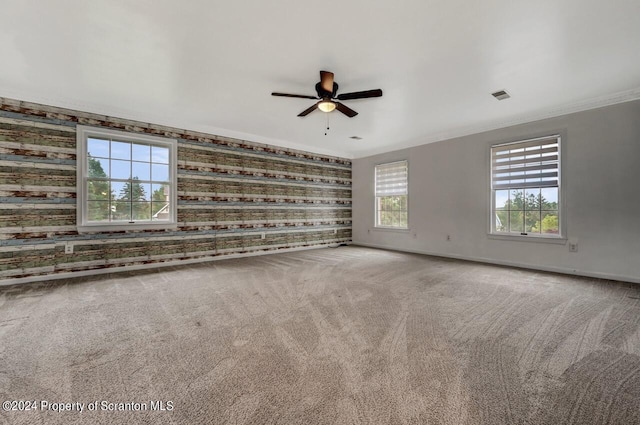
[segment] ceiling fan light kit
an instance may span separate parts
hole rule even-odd
[[[299,98],[319,100],[318,102],[297,115],[302,118],[317,109],[323,112],[328,113],[336,109],[351,118],[357,115],[358,113],[337,100],[352,100],[369,98],[382,96],[382,89],[377,89],[340,94],[336,96],[339,86],[334,80],[334,73],[327,71],[320,71],[320,80],[315,87],[317,96],[301,95],[276,92],[271,93],[274,96]]]
[[[321,111],[326,113],[331,112],[336,109],[336,105],[334,102],[327,100],[318,103],[318,107]]]

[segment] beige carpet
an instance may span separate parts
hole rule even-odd
[[[341,247],[162,269],[0,289],[0,400],[35,400],[39,410],[0,412],[1,424],[114,424],[118,423],[226,424],[640,424],[640,285],[579,278],[356,247]],[[84,403],[83,412],[41,411],[43,401],[56,408],[59,402]],[[116,403],[139,403],[139,411],[121,412],[101,409],[119,407]],[[96,412],[88,410],[93,401],[99,401]]]

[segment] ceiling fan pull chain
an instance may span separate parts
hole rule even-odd
[[[330,114],[326,114],[327,120],[327,127],[325,133],[325,137],[327,134],[327,133],[330,129],[329,122],[329,118]]]

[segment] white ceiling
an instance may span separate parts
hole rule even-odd
[[[46,1],[34,0],[0,0],[0,96],[99,113],[340,156],[359,157],[640,97],[640,0],[484,0],[410,0],[393,2],[386,0],[263,1],[87,0]],[[270,96],[272,91],[314,95],[320,69],[333,71],[341,92],[382,88],[384,97],[344,102],[361,114],[350,119],[336,111],[329,114],[331,130],[324,136],[327,115],[317,110],[305,118],[295,116],[314,101]],[[497,102],[489,93],[505,88],[513,98]]]

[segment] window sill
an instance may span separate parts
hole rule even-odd
[[[376,226],[371,229],[375,231],[393,232],[406,233],[410,232],[410,228],[406,228],[388,227],[384,227]]]
[[[530,235],[526,236],[520,235],[501,234],[489,233],[488,236],[489,239],[509,241],[517,241],[532,242],[552,244],[563,245],[567,243],[567,238],[563,236],[536,236]]]
[[[78,233],[89,233],[112,232],[132,231],[155,230],[177,230],[177,223],[168,223],[164,222],[162,223],[119,224],[105,225],[78,225],[77,228]]]

